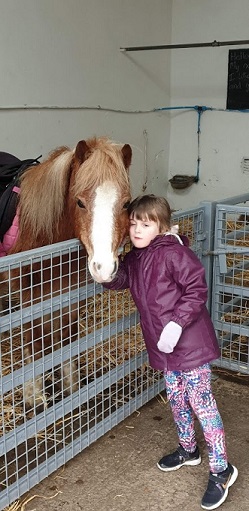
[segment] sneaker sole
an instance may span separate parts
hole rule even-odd
[[[189,460],[188,460],[179,465],[178,465],[174,467],[164,467],[166,468],[161,467],[159,463],[157,463],[157,467],[162,471],[166,472],[171,471],[175,471],[179,469],[184,466],[196,466],[200,464],[201,462],[201,457],[197,458],[199,459]]]
[[[202,508],[211,511],[218,508],[221,504],[223,504],[227,497],[229,488],[233,485],[236,480],[238,476],[238,471],[236,467],[234,465],[233,467],[234,471],[229,482],[227,487],[222,498],[221,498],[219,502],[212,506],[209,506],[201,505]]]

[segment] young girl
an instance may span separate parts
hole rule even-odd
[[[188,246],[188,239],[184,236],[179,236],[175,227],[171,228],[171,213],[169,205],[164,198],[151,195],[145,195],[133,200],[128,209],[130,220],[130,237],[133,247],[120,263],[118,271],[113,281],[104,285],[109,289],[120,289],[129,288],[140,314],[141,324],[151,367],[164,372],[168,399],[170,403],[179,439],[179,445],[174,452],[163,457],[157,464],[158,468],[166,472],[176,470],[183,466],[193,466],[201,463],[201,459],[196,441],[194,426],[194,413],[200,422],[208,449],[210,472],[207,488],[202,499],[201,505],[203,509],[213,510],[219,507],[227,497],[229,488],[236,480],[238,473],[237,468],[228,463],[223,425],[211,388],[211,373],[209,362],[219,357],[219,347],[213,326],[205,304],[207,300],[207,287],[204,268],[197,257]]]

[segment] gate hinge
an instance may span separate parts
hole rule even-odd
[[[207,236],[206,233],[198,233],[196,237],[197,242],[198,241],[202,241],[206,240]]]
[[[214,255],[218,256],[218,259],[220,268],[220,272],[224,274],[227,273],[227,268],[226,257],[227,251],[223,249],[218,250],[210,251],[211,250],[203,252],[203,255],[206,256],[210,255]]]

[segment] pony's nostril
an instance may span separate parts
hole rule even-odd
[[[93,266],[95,270],[96,272],[97,270],[97,272],[101,270],[102,265],[99,263],[95,262],[94,261]]]
[[[113,261],[111,262],[107,265],[94,261],[95,262],[92,262],[90,266],[92,270],[91,272],[94,276],[95,279],[101,278],[104,282],[111,278],[112,280],[116,274],[118,269],[118,265],[119,265],[118,261]]]

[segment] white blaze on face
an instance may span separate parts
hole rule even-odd
[[[114,259],[112,251],[113,228],[114,218],[114,208],[118,198],[117,190],[112,182],[106,182],[96,189],[96,194],[93,206],[92,229],[92,235],[91,237],[93,249],[93,256],[89,264],[90,271],[94,279],[100,282],[107,281],[113,273],[114,267]]]

